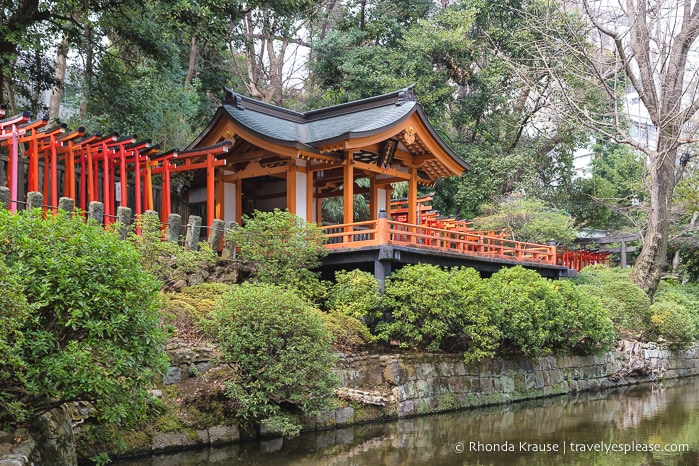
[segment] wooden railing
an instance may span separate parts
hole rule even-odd
[[[327,226],[323,227],[328,238],[327,249],[354,248],[368,246],[389,245],[415,247],[467,255],[506,259],[518,261],[542,263],[556,265],[556,248],[553,246],[515,241],[498,236],[492,236],[475,233],[443,229],[388,220],[384,217],[377,220]]]

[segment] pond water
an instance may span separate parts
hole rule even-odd
[[[699,465],[699,377],[649,386],[637,386],[591,394],[580,394],[494,407],[372,424],[306,434],[291,440],[278,439],[143,458],[135,458],[112,463],[119,466],[266,465],[373,465],[399,466],[408,465],[618,465]]]

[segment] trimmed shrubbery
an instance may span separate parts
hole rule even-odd
[[[605,308],[609,311],[609,315],[615,325],[617,333],[622,337],[638,338],[648,331],[651,323],[650,300],[643,290],[634,284],[629,277],[629,271],[616,268],[612,268],[601,265],[593,265],[580,271],[575,281],[586,294],[594,296],[598,296]]]
[[[328,309],[334,310],[362,321],[370,321],[381,316],[381,297],[376,279],[371,273],[358,270],[346,271],[342,270],[335,273],[335,282],[330,287],[326,305]]]
[[[0,334],[0,420],[21,421],[69,401],[92,401],[100,420],[121,426],[143,419],[153,399],[148,393],[156,374],[165,370],[164,337],[160,324],[158,282],[141,268],[138,253],[131,245],[96,225],[61,211],[44,219],[42,210],[15,213],[0,209],[0,313],[3,324]]]
[[[244,283],[233,287],[201,322],[203,329],[218,342],[225,362],[233,367],[233,379],[225,383],[226,394],[236,403],[238,417],[242,420],[255,423],[264,421],[287,434],[297,433],[301,425],[283,413],[290,412],[308,416],[330,407],[336,379],[331,372],[335,359],[331,349],[332,337],[324,325],[321,313],[290,289],[265,283]]]
[[[464,351],[466,361],[501,353],[536,356],[558,351],[588,352],[603,348],[613,340],[614,333],[611,321],[598,300],[583,293],[569,282],[556,282],[543,278],[535,272],[518,267],[503,269],[484,281],[474,269],[458,268],[447,270],[427,265],[405,266],[394,273],[386,285],[385,305],[392,311],[392,321],[378,323],[379,337],[386,341],[399,340],[402,346],[417,349],[453,351]]]

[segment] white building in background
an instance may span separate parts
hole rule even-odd
[[[637,91],[633,87],[629,86],[626,90],[625,99],[625,109],[629,124],[629,137],[648,147],[656,147],[657,141],[657,131],[651,120],[647,110],[641,101]],[[591,178],[592,174],[590,170],[594,155],[592,146],[578,149],[573,154],[573,165],[575,177],[582,178]]]

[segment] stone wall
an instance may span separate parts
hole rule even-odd
[[[655,381],[664,378],[675,378],[699,375],[699,347],[678,351],[664,349],[653,343],[622,342],[616,350],[597,356],[542,357],[531,359],[489,359],[470,365],[464,364],[460,356],[437,354],[405,355],[372,355],[368,354],[342,355],[335,368],[342,386],[338,394],[360,410],[353,417],[344,412],[341,424],[388,418],[396,418],[510,402],[520,400]]]
[[[699,375],[699,346],[679,351],[671,351],[652,343],[622,342],[615,351],[596,356],[543,357],[531,359],[488,359],[475,364],[464,364],[461,356],[438,354],[341,354],[335,370],[340,380],[339,396],[346,405],[304,421],[305,430],[326,429],[358,423],[407,417],[563,394]],[[221,445],[239,440],[241,435],[236,425],[216,427],[202,431],[157,434],[129,454],[145,454],[183,449],[211,444]],[[172,365],[163,382],[167,384],[181,383],[188,378],[196,377],[214,367],[215,347],[190,348],[181,341],[173,340],[167,345]],[[15,466],[37,464],[33,459],[50,453],[37,450],[37,442],[29,438],[17,446],[16,435],[0,436],[0,466]],[[263,424],[259,430],[260,437],[275,436]],[[67,413],[75,428],[77,414]],[[65,454],[62,459],[69,465],[74,457]],[[47,445],[61,445],[61,441],[51,441]],[[49,440],[57,436],[45,435]],[[56,458],[56,447],[51,453]]]

